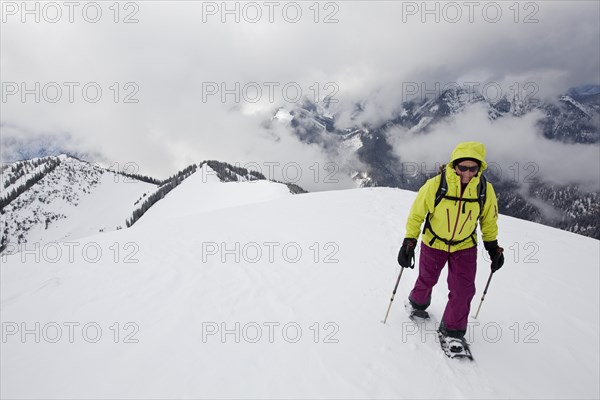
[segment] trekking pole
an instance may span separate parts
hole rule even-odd
[[[488,280],[483,293],[479,306],[476,313],[474,317],[474,319],[478,319],[477,318],[483,302],[491,281],[494,271],[491,271]]]
[[[400,280],[404,269],[404,267],[401,267],[400,273],[399,275],[393,291],[389,306],[388,307],[384,320],[382,321],[384,325],[385,324],[391,308]]]

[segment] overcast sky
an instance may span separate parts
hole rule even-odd
[[[391,116],[408,95],[423,96],[422,86],[430,90],[449,84],[491,86],[507,92],[516,87],[531,91],[539,98],[552,98],[576,85],[600,83],[600,3],[596,1],[476,2],[428,2],[426,11],[423,2],[364,1],[304,2],[228,2],[225,11],[222,2],[159,1],[111,2],[40,3],[2,2],[1,48],[2,116],[3,160],[12,157],[9,143],[47,140],[56,146],[86,154],[95,161],[124,163],[133,162],[140,168],[137,172],[163,178],[194,162],[212,158],[232,163],[298,163],[304,167],[301,184],[315,190],[309,165],[352,162],[352,155],[331,156],[318,146],[302,144],[283,123],[264,128],[276,109],[294,102],[299,87],[302,94],[318,100],[329,94],[337,101],[334,110],[349,110],[358,100],[367,106],[362,123],[377,123]],[[545,155],[538,160],[540,171],[576,180],[582,170],[593,171],[585,179],[598,180],[599,146],[582,148],[548,143],[536,133],[534,118],[490,124],[475,107],[457,122],[445,125],[430,135],[412,139],[401,132],[389,133],[399,156],[419,155],[425,160],[446,159],[457,140],[483,140],[491,156],[509,166],[516,157],[522,164],[531,161],[531,152],[543,149]],[[574,157],[573,167],[556,168],[556,158]],[[348,114],[343,114],[339,125],[346,123]],[[222,100],[222,89],[229,89]]]

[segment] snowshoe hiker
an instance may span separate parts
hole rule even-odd
[[[464,142],[458,144],[452,153],[450,161],[442,170],[440,174],[428,180],[420,189],[410,211],[406,226],[406,235],[398,256],[398,263],[405,268],[414,268],[415,247],[424,222],[422,241],[420,248],[419,275],[408,299],[413,309],[425,312],[431,301],[432,288],[437,284],[442,268],[448,263],[448,281],[449,295],[440,326],[439,333],[443,348],[447,355],[464,354],[466,342],[464,338],[472,299],[475,294],[475,280],[477,261],[477,224],[481,229],[484,245],[492,260],[492,272],[498,270],[504,263],[503,249],[497,244],[497,225],[498,211],[497,200],[492,184],[488,182],[482,174],[487,167],[485,159],[486,150],[483,144],[478,142]]]

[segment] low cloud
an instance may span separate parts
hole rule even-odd
[[[448,162],[452,151],[457,143],[465,141],[479,141],[485,145],[487,152],[486,160],[490,170],[496,176],[522,184],[527,184],[531,179],[539,178],[547,182],[558,184],[580,184],[585,190],[600,191],[600,161],[598,145],[568,144],[546,139],[536,124],[543,116],[541,112],[535,111],[521,117],[508,116],[493,120],[488,119],[487,106],[482,104],[472,104],[454,118],[438,123],[427,133],[415,134],[405,129],[397,128],[390,129],[387,133],[395,153],[403,162],[424,163],[428,170],[433,170],[435,164]]]

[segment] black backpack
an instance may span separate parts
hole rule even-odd
[[[434,208],[445,198],[449,200],[462,201],[463,203],[463,214],[465,211],[465,206],[467,202],[478,202],[480,207],[480,212],[478,218],[479,219],[483,210],[486,200],[487,184],[487,180],[483,174],[480,175],[480,180],[477,187],[477,199],[461,199],[457,197],[447,195],[448,186],[445,173],[445,169],[442,169],[441,174],[440,184],[436,193],[434,204]],[[476,246],[477,243],[476,238],[476,229],[467,237],[461,240],[456,241],[444,239],[435,233],[431,227],[430,220],[430,213],[428,213],[425,220],[425,224],[423,230],[423,235],[428,228],[432,233],[434,237],[429,243],[430,247],[436,240],[440,240],[449,245],[455,245],[471,238]]]

